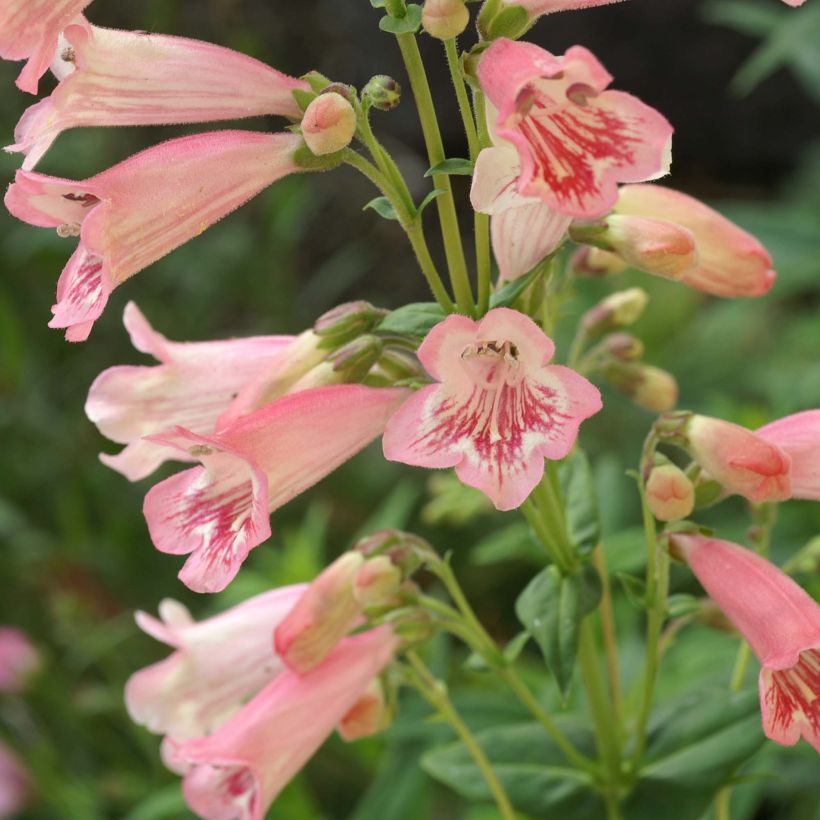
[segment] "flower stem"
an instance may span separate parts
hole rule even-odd
[[[612,717],[617,726],[622,726],[622,719],[623,713],[619,664],[617,649],[617,639],[608,569],[604,557],[602,547],[599,543],[593,554],[593,561],[602,583],[602,597],[600,609],[601,622],[609,684]]]
[[[474,735],[455,709],[446,692],[444,685],[436,679],[414,651],[405,653],[414,673],[411,679],[414,686],[429,703],[436,708],[447,721],[467,749],[481,773],[495,801],[501,816],[505,820],[515,820],[515,814],[509,799],[490,762]]]
[[[475,315],[475,310],[449,175],[440,173],[432,175],[435,188],[445,192],[436,199],[441,230],[451,283],[459,310],[468,315]],[[396,34],[416,103],[431,167],[438,165],[446,158],[427,76],[414,34]]]
[[[471,160],[475,161],[480,149],[479,139],[459,59],[455,38],[444,41],[444,45],[447,62],[464,126]]]
[[[474,227],[477,270],[478,310],[480,316],[489,310],[491,290],[491,268],[489,215],[478,212],[474,212]]]

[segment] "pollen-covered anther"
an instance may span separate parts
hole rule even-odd
[[[74,64],[76,61],[76,53],[74,48],[70,46],[66,46],[61,52],[60,57],[62,61]]]
[[[208,445],[197,444],[188,448],[188,453],[193,457],[197,458],[213,454],[216,451]]]
[[[63,238],[76,237],[80,236],[81,231],[81,227],[80,223],[74,222],[72,223],[65,223],[57,227],[56,231],[59,237]]]

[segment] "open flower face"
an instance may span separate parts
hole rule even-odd
[[[555,346],[532,320],[514,310],[500,308],[491,311],[479,322],[454,314],[432,329],[417,352],[422,364],[438,383],[419,390],[390,418],[384,434],[384,452],[388,459],[431,468],[455,467],[461,481],[486,493],[498,509],[509,510],[520,505],[543,476],[545,458],[557,460],[567,456],[575,441],[580,423],[602,408],[599,391],[581,375],[566,367],[548,364]]]
[[[521,165],[517,186],[519,194],[538,198],[558,212],[578,218],[600,217],[617,201],[617,183],[644,181],[668,172],[672,127],[663,116],[628,93],[606,90],[613,78],[587,49],[576,45],[559,58],[533,44],[499,39],[483,54],[478,71],[480,84],[497,111],[496,134],[517,148]]]

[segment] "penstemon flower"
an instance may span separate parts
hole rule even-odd
[[[568,455],[575,441],[580,423],[602,409],[599,391],[581,375],[566,367],[548,364],[554,352],[554,344],[530,318],[511,309],[501,308],[492,310],[479,322],[455,314],[434,327],[419,348],[418,357],[437,383],[419,390],[389,419],[383,441],[386,458],[428,468],[454,467],[461,481],[482,490],[500,510],[511,510],[521,504],[544,475],[544,458],[556,460]]]
[[[26,634],[20,630],[13,627],[0,626],[0,693],[14,693],[22,691],[32,676],[41,665],[41,657]]]
[[[0,57],[7,60],[28,60],[15,83],[22,90],[36,95],[39,81],[55,57],[61,32],[90,4],[91,0],[1,0],[0,5]]]
[[[753,552],[729,542],[698,536],[675,534],[671,542],[681,552],[709,595],[725,613],[749,643],[762,664],[759,680],[761,709],[764,731],[768,737],[783,745],[794,745],[802,736],[820,752],[820,606],[794,581],[772,564]]]
[[[63,34],[64,46],[59,57],[66,73],[52,95],[28,108],[15,129],[15,143],[5,150],[26,153],[23,169],[32,169],[61,132],[71,128],[86,126],[120,126],[206,122],[266,115],[278,115],[299,119],[301,114],[292,91],[309,89],[307,82],[287,76],[268,66],[243,54],[205,42],[145,32],[131,32],[100,28],[82,20],[67,27]]]
[[[60,276],[51,327],[66,328],[66,339],[84,342],[116,286],[200,233],[283,176],[300,170],[294,155],[304,142],[295,134],[267,134],[238,131],[223,131],[174,139],[148,149],[91,178],[78,182],[19,170],[4,199],[12,215],[35,226],[56,228],[62,236],[80,236],[80,243]]]
[[[373,388],[355,384],[343,384],[291,393],[245,416],[210,436],[198,435],[180,426],[151,438],[200,461],[203,465],[172,476],[153,487],[146,496],[144,510],[153,543],[161,552],[190,555],[178,577],[192,589],[202,592],[221,591],[232,579],[250,551],[270,536],[269,513],[286,503],[337,468],[382,433],[387,419],[409,393],[401,388]]]
[[[791,497],[820,501],[820,410],[815,409],[787,416],[758,429],[755,434],[785,452],[791,460]]]
[[[510,6],[521,6],[533,17],[560,11],[582,9],[618,2],[620,0],[502,0],[503,5]]]
[[[19,813],[24,807],[31,790],[29,774],[14,754],[4,743],[0,740],[0,819],[20,817]]]

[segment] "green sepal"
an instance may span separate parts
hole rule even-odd
[[[518,39],[531,27],[532,23],[529,13],[521,6],[508,6],[494,16],[487,26],[487,39],[492,40],[500,38]]]
[[[388,198],[384,196],[380,196],[371,200],[363,206],[362,210],[372,209],[383,218],[389,220],[398,220],[398,216],[393,205]]]
[[[332,84],[332,82],[329,78],[317,71],[313,70],[301,76],[301,79],[307,82],[313,91],[317,94],[324,90],[328,86]]]
[[[474,163],[468,159],[462,158],[446,159],[430,168],[425,172],[424,176],[429,177],[438,174],[461,175],[469,176],[473,174],[474,168]]]
[[[434,302],[421,302],[408,304],[393,311],[376,326],[375,330],[381,333],[422,337],[427,335],[431,329],[445,318],[445,314],[441,306]]]
[[[422,16],[422,7],[417,4],[411,4],[407,6],[407,14],[402,18],[387,16],[382,17],[379,22],[379,28],[383,31],[393,34],[407,34],[416,33],[421,26]]]
[[[301,169],[311,171],[322,171],[334,169],[343,163],[346,149],[343,149],[334,153],[320,156],[314,155],[307,146],[303,144],[294,153],[293,158],[296,165]]]

